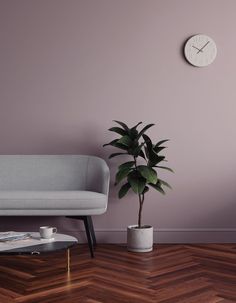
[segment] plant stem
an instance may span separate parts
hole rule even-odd
[[[135,155],[134,157],[134,162],[135,168],[137,171],[137,161]]]
[[[139,194],[139,206],[138,221],[138,228],[141,228],[141,224],[142,214],[142,208],[143,206],[141,194]]]
[[[144,194],[140,194],[138,195],[139,197],[139,205],[138,220],[138,228],[141,228],[142,224],[141,221],[142,223],[142,211],[144,200]],[[137,162],[136,157],[134,157],[134,162],[135,168],[137,171]]]

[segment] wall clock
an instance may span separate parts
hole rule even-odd
[[[215,43],[214,40],[206,35],[200,34],[192,36],[188,39],[185,45],[184,50],[184,54],[186,58],[187,61],[191,64],[198,67],[202,67],[206,66],[210,64],[215,60],[217,53],[217,48]]]

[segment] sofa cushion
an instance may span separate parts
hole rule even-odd
[[[0,209],[3,210],[63,210],[78,210],[76,209],[85,210],[106,210],[107,204],[107,196],[104,194],[88,191],[0,191]]]

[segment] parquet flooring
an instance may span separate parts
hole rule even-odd
[[[236,302],[236,244],[209,244],[207,245],[156,245],[153,252],[142,254],[128,253],[125,246],[117,245],[98,245],[95,259],[91,259],[86,245],[78,245],[71,250],[71,270],[69,275],[66,270],[66,251],[38,256],[0,256],[0,303],[83,303],[210,303],[225,303]]]

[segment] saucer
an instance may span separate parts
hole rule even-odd
[[[40,238],[40,241],[45,242],[51,242],[55,240],[55,238],[43,239],[45,238]]]

